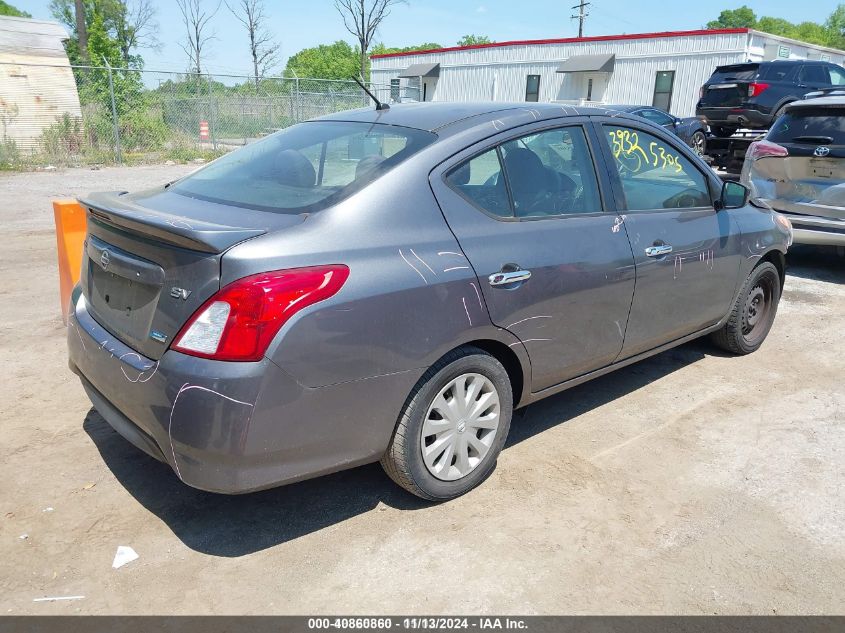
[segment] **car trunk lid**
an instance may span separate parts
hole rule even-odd
[[[754,162],[755,177],[761,177],[774,184],[775,198],[792,203],[812,203],[815,214],[838,218],[843,218],[842,208],[845,204],[843,193],[845,180],[845,107],[801,107],[791,108],[766,137],[768,141],[776,143],[787,150],[788,156],[761,158]],[[829,214],[824,207],[830,207]]]
[[[196,200],[165,190],[131,195],[112,193],[94,194],[80,201],[88,213],[88,227],[81,274],[82,291],[90,314],[99,324],[121,341],[144,356],[156,360],[163,354],[178,331],[196,309],[220,288],[220,261],[223,253],[234,245],[266,233],[270,220],[267,213]],[[272,215],[273,226],[299,223],[304,219],[302,215]]]
[[[829,155],[823,157],[815,156],[812,148],[800,148],[790,145],[788,149],[791,155],[783,157],[767,157],[759,159],[754,163],[755,178],[762,178],[774,184],[775,199],[793,203],[810,203],[814,205],[831,206],[830,214],[825,213],[825,209],[818,209],[820,215],[829,215],[829,217],[842,218],[841,206],[845,206],[845,196],[835,194],[843,189],[841,185],[845,182],[845,146],[831,147]]]

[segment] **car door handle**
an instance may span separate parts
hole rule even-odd
[[[521,270],[509,271],[502,271],[492,274],[488,278],[489,284],[492,286],[500,286],[528,280],[531,276],[531,270]]]
[[[657,245],[645,248],[645,252],[646,256],[651,257],[659,257],[671,253],[673,249],[671,245],[662,244],[664,245]]]

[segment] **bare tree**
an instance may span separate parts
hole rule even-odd
[[[368,51],[377,30],[382,22],[389,14],[392,7],[398,4],[406,4],[408,0],[335,0],[335,7],[342,17],[344,25],[348,32],[357,38],[359,44],[360,62],[360,72],[362,81],[367,81],[367,73]]]
[[[234,8],[226,1],[226,6],[241,24],[246,28],[249,38],[249,45],[253,66],[255,84],[257,89],[259,85],[259,80],[265,75],[267,71],[279,62],[279,52],[280,46],[265,27],[268,17],[265,12],[263,0],[239,0]]]
[[[209,27],[209,23],[220,9],[220,1],[213,10],[206,9],[203,0],[175,0],[181,12],[186,30],[186,40],[178,43],[189,59],[189,70],[198,74],[202,72],[203,53],[215,37],[214,32]]]
[[[125,2],[115,3],[114,25],[116,38],[120,47],[122,56],[128,66],[132,57],[132,51],[137,48],[146,48],[157,49],[161,46],[157,36],[158,24],[155,19],[156,9],[150,0],[129,0]]]

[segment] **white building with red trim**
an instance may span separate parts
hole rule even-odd
[[[379,89],[379,97],[386,97],[388,89],[393,100],[406,97],[429,101],[535,101],[574,104],[632,104],[655,105],[680,116],[693,116],[701,86],[717,66],[752,61],[779,59],[819,59],[841,64],[845,61],[845,51],[810,44],[745,28],[715,30],[701,30],[506,42],[371,56],[371,80]]]

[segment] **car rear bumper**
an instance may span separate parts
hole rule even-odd
[[[69,367],[78,374],[93,406],[120,435],[151,456],[168,464],[185,484],[207,491],[234,494],[267,488],[378,460],[387,446],[403,402],[424,369],[353,381],[319,388],[304,387],[268,359],[253,363],[232,363],[200,359],[168,350],[158,362],[145,358],[112,336],[88,314],[83,297],[77,297],[68,320]],[[368,402],[367,408],[352,406],[353,402]]]
[[[766,128],[770,126],[772,122],[772,115],[757,110],[738,107],[727,107],[723,108],[699,108],[696,115],[701,118],[709,125],[724,127],[753,128]]]
[[[792,202],[776,199],[764,199],[764,201],[789,219],[793,228],[794,243],[837,246],[845,246],[845,208],[841,208],[842,219],[833,218],[813,214],[818,213],[819,205],[808,203]],[[827,206],[822,209],[826,212],[830,212],[831,207]]]

